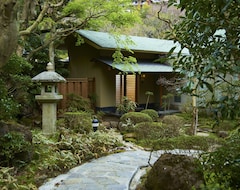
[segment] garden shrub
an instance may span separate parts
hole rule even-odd
[[[91,130],[92,132],[92,123],[91,114],[87,112],[67,112],[64,114],[64,118],[63,125],[67,128],[71,129],[75,132],[83,134],[88,134]]]
[[[227,138],[225,143],[215,151],[205,155],[203,158],[204,158],[204,165],[205,175],[208,186],[216,185],[216,184],[223,188],[221,189],[240,189],[240,155],[240,129],[238,129],[233,132],[229,138]]]
[[[89,135],[80,134],[62,133],[59,141],[57,144],[58,148],[62,151],[64,150],[66,151],[70,150],[78,159],[79,163],[83,162],[82,161],[90,159],[99,157],[102,155],[107,153],[115,148],[115,147],[120,146],[120,140],[116,137],[114,135],[110,130],[107,132],[99,131],[98,129],[98,131],[87,134]]]
[[[122,132],[133,132],[136,124],[138,123],[145,122],[152,122],[152,118],[148,115],[144,113],[138,112],[128,112],[121,116],[120,120],[121,124],[120,123],[119,130]]]
[[[141,112],[146,114],[150,116],[151,117],[153,121],[157,121],[157,120],[159,116],[158,117],[158,112],[156,110],[152,109],[145,109],[141,111]]]
[[[121,100],[121,103],[117,105],[117,111],[122,114],[127,113],[132,111],[136,111],[135,110],[137,106],[137,103],[128,98],[129,97],[123,96]]]
[[[78,95],[74,94],[70,94],[68,95],[67,96],[67,111],[72,112],[84,111],[86,112],[93,113],[93,111],[91,107],[91,101],[88,99]]]
[[[184,125],[184,121],[183,118],[180,117],[175,115],[167,115],[163,117],[162,122],[163,122],[163,126],[167,127],[169,131],[169,133],[174,133],[172,134],[176,133],[175,134],[174,136],[175,136],[179,135],[179,131],[182,126]]]
[[[123,123],[127,123],[127,120],[130,120],[134,125],[141,122],[151,122],[152,120],[152,118],[147,114],[139,112],[128,112],[121,116],[120,121]]]
[[[33,107],[32,103],[35,97],[30,93],[32,86],[31,76],[29,74],[33,68],[31,64],[27,62],[24,58],[20,57],[15,54],[13,54],[10,58],[8,62],[1,68],[0,75],[0,108],[1,112],[0,117],[1,120],[11,120],[16,118],[16,116],[23,116],[32,113],[29,109]]]
[[[239,127],[239,121],[237,120],[224,120],[220,121],[218,125],[214,128],[214,131],[229,131],[233,130],[237,128],[238,125]]]
[[[219,145],[223,144],[224,140],[222,139],[218,139],[215,137],[207,136],[209,137],[195,136],[177,136],[179,137],[170,138],[158,139],[157,141],[153,142],[152,141],[152,145],[156,150],[163,149],[191,149],[207,151],[213,146],[217,144],[218,145]]]
[[[165,115],[162,120],[162,122],[169,125],[171,124],[172,125],[176,125],[181,126],[185,123],[184,122],[183,118],[180,117],[176,115]]]
[[[169,126],[163,126],[163,124],[159,122],[144,122],[136,124],[135,128],[135,132],[137,140],[139,141],[147,139],[148,140],[154,140],[152,141],[159,139],[165,138],[169,138],[173,137],[178,136],[179,133],[178,133],[170,128],[167,127]]]

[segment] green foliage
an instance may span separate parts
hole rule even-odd
[[[156,110],[150,109],[144,109],[146,110],[142,110],[141,112],[146,114],[150,116],[151,117],[153,121],[157,121],[158,117],[159,119],[158,112]]]
[[[20,6],[18,11],[19,17],[25,19],[18,22],[19,24],[20,37],[24,34],[24,38],[19,38],[19,44],[24,51],[24,56],[31,61],[38,75],[40,69],[43,71],[47,62],[49,61],[49,44],[54,43],[54,47],[62,46],[64,42],[65,37],[75,33],[78,29],[87,29],[96,31],[100,29],[109,31],[116,28],[123,28],[131,26],[135,23],[139,22],[141,18],[138,11],[133,9],[131,5],[131,0],[93,0],[89,1],[81,0],[74,0],[70,1],[63,1],[59,2],[55,1],[42,1],[36,4],[32,3],[30,8],[34,10],[34,13],[30,13],[26,19],[22,14],[28,10],[24,10],[25,6]],[[38,22],[34,21],[38,18]],[[57,63],[55,67],[59,67]],[[56,61],[58,56],[57,55],[55,59]],[[51,4],[51,6],[47,5]]]
[[[116,49],[112,56],[113,58],[113,69],[116,65],[117,64],[122,64],[124,65],[122,73],[125,74],[131,73],[135,73],[133,66],[137,66],[137,61],[135,57],[131,56],[123,56],[125,55],[121,52],[121,48],[120,47]],[[116,43],[118,43],[118,46],[124,47],[128,52],[133,54],[132,50],[128,49],[127,44],[131,45],[131,41],[129,44],[128,39],[120,39],[115,36]]]
[[[208,185],[219,184],[219,185],[225,187],[222,189],[239,189],[240,187],[239,176],[240,178],[239,170],[240,172],[240,151],[239,153],[240,147],[240,130],[238,129],[239,130],[235,130],[222,146],[215,151],[210,153],[203,156],[204,160],[203,162],[204,166],[206,180]]]
[[[87,20],[88,28],[92,28],[94,29],[102,27],[105,23],[105,25],[110,24],[114,26],[115,27],[121,27],[131,25],[135,23],[136,22],[138,22],[140,17],[136,11],[127,11],[132,9],[130,0],[122,0],[118,1],[112,0],[107,1],[103,0],[94,0],[90,1],[80,0],[73,0],[75,1],[71,1],[64,7],[63,12],[64,15],[74,15],[78,18],[84,21],[87,17],[88,19]]]
[[[93,132],[87,135],[75,133],[70,129],[68,129],[61,127],[58,134],[51,137],[47,137],[42,134],[41,131],[33,131],[33,142],[35,153],[32,161],[26,166],[22,169],[20,175],[17,172],[17,167],[14,171],[6,171],[3,177],[5,179],[1,182],[1,167],[0,170],[0,189],[3,189],[3,187],[10,187],[14,185],[14,187],[29,187],[27,189],[37,189],[33,186],[39,186],[45,182],[49,178],[54,177],[63,173],[74,167],[87,161],[91,159],[99,157],[113,152],[116,147],[121,146],[119,139],[115,132],[111,130],[105,132],[101,131]],[[14,180],[15,184],[10,184],[11,180]],[[12,175],[12,178],[8,177]],[[17,188],[11,188],[14,189],[19,189]],[[18,176],[14,175],[18,174]]]
[[[178,54],[178,59],[174,63],[174,67],[181,70],[180,72],[188,77],[188,82],[183,89],[183,91],[193,94],[195,88],[202,88],[207,89],[209,94],[212,96],[212,101],[208,105],[216,105],[213,107],[221,111],[223,116],[232,117],[237,117],[239,113],[239,107],[236,106],[240,103],[237,97],[239,96],[239,81],[237,76],[240,74],[239,53],[239,37],[240,33],[239,28],[239,17],[238,13],[240,10],[239,1],[231,0],[232,1],[200,0],[196,2],[184,0],[179,2],[178,8],[185,11],[185,16],[174,27],[171,33],[171,36],[180,43],[182,48],[188,48],[190,55],[182,55]],[[231,87],[234,91],[233,94],[217,87],[224,85]],[[175,0],[170,0],[169,3],[172,4]]]
[[[33,96],[29,95],[28,91],[29,92],[32,86],[31,78],[29,75],[30,70],[31,72],[32,66],[22,58],[17,56],[18,55],[13,54],[10,59],[4,66],[0,72],[0,92],[1,90],[0,97],[0,108],[1,112],[0,119],[6,120],[10,119],[14,119],[19,113],[24,114],[26,111],[27,105],[28,107],[33,99]]]
[[[20,105],[13,99],[13,97],[9,96],[11,97],[4,96],[4,94],[1,94],[0,97],[1,95],[0,104],[0,108],[1,112],[0,119],[6,120],[13,119],[15,118],[17,114],[19,114],[20,110],[19,112]]]
[[[31,183],[29,184],[20,184],[19,185],[18,180],[14,175],[15,172],[13,166],[12,168],[6,167],[0,167],[0,186],[2,190],[26,190],[24,189],[32,190],[36,190],[37,188],[36,186]]]
[[[163,124],[163,125],[172,126],[174,128],[175,126],[177,132],[181,127],[182,127],[184,123],[184,119],[179,116],[175,115],[165,115],[162,120]]]
[[[93,113],[93,111],[91,107],[91,103],[89,99],[83,97],[75,94],[70,94],[68,95],[67,96],[67,111],[74,112],[83,111],[91,113]]]
[[[125,114],[121,116],[120,120],[121,124],[120,123],[119,130],[122,132],[120,133],[125,133],[134,132],[135,128],[137,123],[146,122],[152,122],[152,118],[147,114],[139,112],[128,112],[130,113],[125,113]]]
[[[213,146],[214,146],[217,144],[223,144],[223,142],[224,140],[209,136],[210,137],[192,136],[179,136],[177,137],[171,138],[167,138],[159,139],[155,141],[151,142],[151,144],[145,144],[145,146],[149,147],[153,146],[155,150],[159,150],[164,149],[164,150],[173,149],[190,149],[207,151]]]
[[[131,111],[135,111],[135,109],[137,106],[136,102],[132,101],[132,100],[125,96],[123,97],[122,98],[121,103],[117,105],[117,111],[124,114],[125,113],[127,113]]]
[[[163,104],[164,110],[169,110],[170,109],[171,99],[172,99],[174,95],[171,93],[167,93],[169,94],[164,95],[161,97],[163,101]]]
[[[91,130],[92,132],[92,125],[91,114],[87,112],[66,112],[64,115],[64,117],[62,123],[60,122],[57,123],[61,125],[59,126],[65,127],[69,129],[72,129],[74,132],[84,134],[86,133],[87,135]]]
[[[22,134],[15,132],[10,132],[4,135],[5,136],[0,137],[0,149],[2,150],[0,153],[1,160],[0,161],[0,165],[5,166],[11,166],[17,163],[23,162],[20,160],[16,157],[17,154],[24,153],[28,153],[30,146],[31,146],[29,142],[24,139],[23,134]]]
[[[130,113],[125,113],[125,114],[121,116],[120,121],[123,123],[127,123],[128,120],[130,120],[133,125],[134,125],[141,122],[151,122],[152,120],[152,118],[147,114],[139,112],[128,112]]]
[[[147,139],[149,141],[153,141],[164,138],[168,138],[175,137],[179,135],[179,131],[176,131],[174,127],[174,129],[170,128],[173,126],[162,126],[164,125],[160,122],[144,122],[136,124],[135,129],[136,136],[138,141],[142,141]]]
[[[38,28],[40,30],[48,30],[52,28],[55,24],[55,22],[51,19],[53,18],[51,18],[47,17],[49,18],[45,18],[42,20],[43,21],[39,23]]]

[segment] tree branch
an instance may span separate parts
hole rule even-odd
[[[162,10],[162,6],[161,6],[159,11],[157,12],[158,16],[158,19],[166,23],[167,23],[167,24],[172,31],[173,29],[173,25],[170,19],[166,19],[161,17],[160,14]]]
[[[73,33],[77,30],[81,29],[82,28],[87,24],[89,20],[98,18],[102,16],[105,16],[101,14],[105,11],[100,12],[92,15],[91,15],[83,20],[79,25],[69,28],[68,28],[64,30],[57,30],[57,32],[49,39],[43,44],[37,48],[31,51],[27,57],[27,61],[28,59],[29,61],[34,54],[35,53],[45,48],[53,41],[55,41],[61,38],[68,36]]]
[[[35,30],[41,21],[42,21],[45,14],[49,8],[49,4],[46,2],[44,2],[43,8],[39,15],[38,16],[38,17],[34,23],[25,30],[19,32],[20,37],[21,36],[30,34],[33,30]]]
[[[62,0],[58,3],[54,4],[50,4],[50,7],[59,7],[63,5],[64,1],[65,0]]]
[[[220,75],[218,73],[217,77],[218,77],[228,84],[234,87],[239,87],[239,85],[234,84],[230,82],[224,78]]]

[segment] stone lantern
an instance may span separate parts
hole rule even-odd
[[[62,99],[63,99],[63,96],[58,94],[57,83],[62,82],[66,82],[66,80],[60,75],[54,71],[54,68],[52,63],[48,63],[46,69],[47,67],[47,71],[45,71],[32,78],[33,83],[34,82],[40,82],[41,84],[41,94],[35,96],[35,99],[42,104],[42,130],[44,134],[52,134],[56,132],[56,128],[57,110],[57,102]]]

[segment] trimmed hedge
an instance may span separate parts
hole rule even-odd
[[[156,140],[164,138],[169,138],[179,136],[179,131],[172,127],[172,125],[166,126],[164,125],[160,122],[144,122],[136,124],[135,128],[135,132],[137,140],[140,141],[146,139],[153,141]]]
[[[222,139],[217,139],[213,137],[209,136],[210,137],[192,136],[178,136],[180,137],[168,138],[160,139],[154,142],[152,142],[154,145],[154,147],[156,150],[161,149],[191,149],[207,151],[213,146],[217,145],[216,144],[220,145],[222,144],[224,140]]]
[[[159,119],[158,112],[153,109],[145,109],[141,111],[141,112],[146,114],[150,116],[151,117],[153,121],[157,121],[158,117]]]
[[[153,121],[151,117],[147,114],[139,112],[129,112],[121,116],[120,121],[123,123],[127,123],[129,119],[131,122],[131,123],[135,125],[135,124],[143,122],[151,122]]]

